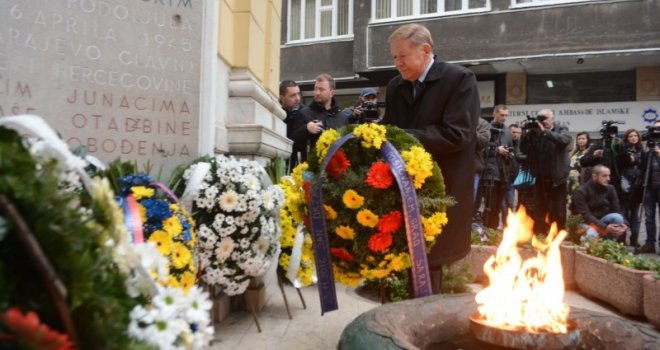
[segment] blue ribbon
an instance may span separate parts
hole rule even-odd
[[[427,296],[432,294],[424,241],[423,229],[415,189],[405,169],[405,164],[399,153],[393,145],[386,141],[381,148],[380,155],[389,163],[393,174],[401,191],[409,250],[412,263],[413,284],[414,296],[419,297]],[[309,209],[314,243],[315,258],[322,315],[326,312],[338,309],[335,285],[330,256],[330,250],[323,204],[322,185],[321,175],[335,152],[346,142],[356,137],[351,133],[346,135],[331,145],[320,168],[319,175],[313,185]]]

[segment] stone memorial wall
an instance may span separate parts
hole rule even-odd
[[[0,103],[0,116],[34,114],[44,117],[63,137],[72,148],[84,146],[89,153],[107,162],[119,157],[123,160],[136,160],[143,165],[148,162],[168,173],[177,165],[191,160],[198,155],[198,143],[200,112],[200,88],[203,5],[201,0],[1,0],[0,5]]]

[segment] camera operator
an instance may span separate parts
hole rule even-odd
[[[553,112],[547,108],[539,111],[535,119],[529,118],[523,127],[523,135],[521,140],[520,149],[521,154],[518,158],[523,164],[524,168],[530,171],[536,180],[531,190],[525,194],[528,198],[522,198],[522,202],[531,204],[530,213],[535,222],[535,232],[548,232],[548,224],[556,222],[559,229],[564,229],[566,225],[567,184],[569,160],[568,154],[572,140],[567,128],[555,123]],[[551,221],[545,222],[547,217]]]
[[[378,93],[376,89],[372,88],[366,88],[362,90],[358,99],[358,104],[354,106],[344,109],[342,113],[350,124],[369,122],[377,122],[381,118],[378,107]]]
[[[490,140],[484,149],[484,168],[481,175],[478,193],[475,208],[479,209],[482,199],[484,206],[482,216],[485,226],[495,229],[497,229],[500,221],[500,216],[501,208],[508,184],[510,180],[511,167],[509,159],[514,155],[511,135],[508,128],[505,127],[505,123],[509,115],[508,107],[504,105],[496,105],[493,111],[493,120],[490,125],[490,131],[491,135]]]
[[[584,168],[592,167],[599,164],[604,165],[611,170],[611,179],[610,183],[615,189],[619,198],[622,198],[621,185],[621,172],[619,168],[620,157],[626,154],[621,140],[617,138],[618,128],[615,124],[622,124],[625,122],[611,121],[603,121],[601,129],[599,130],[601,137],[601,141],[592,144],[582,158],[580,158],[580,165]],[[590,178],[589,169],[585,169],[584,178]]]
[[[637,252],[642,253],[656,253],[655,247],[657,240],[656,213],[656,209],[660,204],[660,121],[656,120],[653,124],[642,137],[647,140],[647,148],[643,151],[641,160],[642,168],[643,180],[642,184],[643,188],[643,205],[645,213],[645,221],[647,236],[645,244],[639,248]]]

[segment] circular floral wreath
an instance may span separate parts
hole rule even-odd
[[[400,153],[405,163],[405,169],[416,190],[420,211],[427,251],[431,248],[447,221],[446,207],[454,202],[446,194],[443,180],[439,167],[418,140],[398,127],[370,124],[350,125],[339,130],[327,130],[320,137],[313,152],[308,159],[309,169],[315,179],[322,179],[323,197],[330,248],[335,279],[350,286],[356,286],[364,279],[382,281],[393,299],[407,298],[408,272],[410,268],[410,258],[402,208],[401,193],[390,169],[390,165],[379,156],[379,151],[384,141],[389,141]],[[331,158],[325,170],[319,169],[333,143],[352,132],[355,137],[345,143]],[[308,203],[312,183],[306,182],[305,187]]]
[[[269,185],[265,171],[258,162],[219,155],[202,161],[210,163],[210,168],[206,173],[195,193],[193,209],[193,216],[198,225],[198,240],[201,276],[207,284],[217,286],[228,295],[242,294],[248,286],[250,278],[262,275],[267,269],[273,258],[279,254],[280,229],[278,219],[279,210],[284,200],[283,192],[279,187]],[[185,180],[190,181],[192,174],[201,163],[195,163],[182,174]]]

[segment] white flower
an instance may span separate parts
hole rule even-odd
[[[243,181],[247,188],[251,190],[258,190],[261,186],[260,180],[255,176],[250,174],[246,175],[245,175]]]
[[[234,241],[230,238],[228,237],[224,237],[220,242],[217,249],[215,250],[216,256],[219,261],[223,262],[231,255],[234,250],[235,245]]]
[[[213,201],[215,200],[215,198],[219,191],[217,187],[213,186],[211,186],[204,191],[205,197]]]
[[[212,308],[212,303],[209,299],[209,294],[197,286],[192,286],[187,295],[184,301],[183,309],[185,312],[185,318],[188,323],[194,323],[201,327],[210,324],[209,310]]]
[[[219,202],[221,209],[227,212],[231,212],[235,209],[237,202],[237,194],[235,191],[231,190],[232,191],[227,191],[223,193],[219,196]]]
[[[257,276],[261,269],[263,265],[264,261],[261,259],[253,258],[249,258],[243,263],[241,267],[244,269],[245,273],[251,276]]]
[[[263,205],[265,209],[270,211],[270,210],[274,209],[275,205],[276,201],[275,203],[274,193],[268,190],[262,192],[261,199]]]
[[[270,242],[267,237],[261,237],[253,244],[253,249],[260,254],[265,255],[267,252],[270,246]]]
[[[239,240],[239,246],[243,249],[247,249],[251,245],[249,240],[244,238]]]
[[[225,292],[229,295],[235,295],[242,294],[247,288],[249,284],[249,278],[244,281],[239,283],[233,282],[233,281],[228,284],[226,290],[225,288]]]

